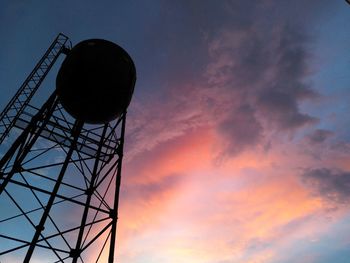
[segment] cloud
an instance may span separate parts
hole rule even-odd
[[[183,136],[191,130],[196,128],[206,123],[207,116],[203,114],[202,110],[198,105],[198,99],[194,94],[196,88],[186,88],[186,93],[182,87],[175,86],[164,95],[156,96],[153,100],[140,102],[134,105],[130,111],[127,127],[127,140],[129,144],[127,148],[128,153],[126,157],[130,159],[138,154],[149,151],[161,144]],[[192,101],[187,98],[194,98]]]
[[[218,125],[219,132],[222,134],[223,147],[223,151],[231,155],[235,155],[239,153],[243,150],[250,147],[255,146],[261,140],[262,136],[262,128],[260,124],[255,117],[253,109],[247,105],[242,105],[241,107],[233,111],[231,115],[225,120]]]
[[[247,149],[251,149],[263,142],[264,134],[273,130],[278,133],[291,132],[304,126],[316,123],[317,119],[300,111],[299,104],[306,99],[313,99],[318,95],[305,80],[309,73],[308,64],[310,57],[308,50],[308,40],[302,31],[294,26],[285,24],[279,25],[272,29],[263,28],[258,21],[248,28],[244,27],[225,28],[207,40],[207,63],[200,78],[191,78],[172,83],[167,90],[149,100],[140,100],[133,104],[128,125],[128,135],[131,143],[129,156],[133,156],[137,153],[150,150],[158,144],[186,135],[189,131],[197,128],[217,130],[223,142],[220,153],[235,155]],[[206,55],[199,52],[192,55],[187,59],[191,60],[191,56],[199,56]]]
[[[150,182],[137,184],[127,184],[123,190],[127,195],[129,201],[140,199],[147,200],[155,198],[159,198],[166,193],[178,187],[182,179],[180,174],[171,174],[159,179],[154,182]]]
[[[185,24],[180,24],[183,31],[179,31],[179,38],[186,39],[186,51],[179,50],[173,43],[167,46],[167,60],[162,61],[168,70],[165,76],[159,74],[160,79],[168,78],[168,82],[164,81],[162,87],[155,87],[159,93],[150,93],[134,102],[130,110],[130,117],[128,121],[129,151],[127,155],[129,159],[142,152],[151,150],[159,144],[184,136],[193,129],[211,129],[217,131],[220,154],[235,156],[241,152],[266,143],[267,135],[271,133],[277,134],[292,133],[308,125],[313,125],[318,122],[316,118],[302,111],[300,106],[305,100],[314,99],[319,95],[306,80],[311,71],[309,66],[312,58],[310,46],[312,41],[301,24],[274,12],[273,22],[265,20],[265,14],[278,7],[281,12],[290,12],[278,4],[259,4],[256,0],[249,3],[235,3],[226,1],[221,5],[206,3],[200,6],[200,11],[192,8],[194,4],[189,2],[187,11],[184,15],[184,21],[190,22],[191,26],[185,30]],[[207,18],[219,11],[220,15],[217,21],[209,24]],[[198,30],[202,33],[191,35],[190,31]],[[180,9],[186,6],[180,5]],[[170,11],[169,16],[174,15]]]
[[[279,31],[272,39],[273,42],[271,55],[273,56],[272,60],[274,64],[274,76],[268,82],[266,87],[260,90],[257,101],[259,106],[266,117],[274,122],[282,129],[292,129],[300,127],[306,124],[316,122],[316,119],[306,114],[300,112],[298,105],[304,99],[317,97],[317,95],[304,80],[308,74],[308,70],[307,62],[310,57],[308,53],[307,40],[303,33],[289,25],[285,25],[277,31]]]
[[[321,144],[331,137],[334,133],[332,131],[321,129],[317,129],[312,133],[310,134],[306,137],[309,142],[309,143],[314,145]]]
[[[309,165],[310,160],[297,153],[296,146],[289,143],[274,145],[268,155],[257,152],[254,148],[265,144],[269,132],[273,131],[277,138],[272,143],[280,144],[284,133],[296,131],[317,122],[315,118],[302,111],[300,106],[304,101],[318,96],[311,85],[306,80],[310,73],[309,63],[312,58],[309,45],[313,41],[305,34],[303,26],[283,20],[283,13],[277,20],[274,16],[266,22],[261,19],[261,11],[255,8],[250,14],[251,6],[241,3],[226,6],[228,13],[220,12],[221,17],[212,21],[209,17],[210,12],[201,13],[207,24],[216,25],[207,31],[199,48],[188,38],[178,38],[189,46],[184,57],[181,50],[167,50],[184,59],[185,66],[177,72],[176,66],[170,68],[176,72],[160,95],[149,93],[147,99],[139,101],[128,123],[129,149],[133,151],[134,159],[127,164],[131,167],[123,181],[127,183],[123,197],[132,206],[121,205],[125,212],[123,240],[127,240],[122,251],[133,251],[133,261],[141,261],[145,258],[163,262],[187,260],[191,262],[259,262],[272,261],[275,252],[295,250],[294,242],[307,241],[326,229],[324,225],[313,220],[324,211],[324,205],[318,197],[310,196],[309,190],[301,185],[295,175],[296,166]],[[210,166],[213,145],[219,147],[219,153],[234,156],[219,168]],[[182,78],[180,73],[198,58],[204,63],[193,75],[190,71]],[[253,165],[260,173],[250,179],[245,172]],[[198,9],[215,12],[215,3],[211,11],[204,2]],[[270,0],[272,7],[278,10],[281,5]],[[198,31],[203,29],[201,20],[195,20],[199,23]],[[220,24],[222,17],[226,17],[224,25]],[[232,13],[245,14],[233,17]],[[156,256],[151,252],[157,247]],[[243,178],[250,182],[242,183]],[[203,53],[205,44],[208,49]],[[229,167],[225,171],[221,167]],[[168,63],[172,64],[168,56]]]
[[[302,174],[302,178],[305,184],[313,190],[315,194],[319,195],[323,198],[329,201],[335,202],[339,204],[349,204],[350,186],[350,172],[339,170],[333,170],[326,168],[319,168],[317,169],[310,169],[306,171]]]
[[[261,119],[266,120],[280,130],[290,130],[301,127],[306,124],[315,124],[316,119],[306,114],[301,113],[299,109],[299,103],[306,99],[311,99],[317,96],[316,92],[306,83],[305,78],[309,73],[307,62],[310,58],[308,52],[307,39],[301,30],[289,24],[281,25],[269,30],[262,27],[256,23],[248,29],[234,30],[227,29],[209,44],[209,53],[213,61],[207,66],[207,74],[208,84],[214,89],[220,90],[243,104],[247,104],[259,114]]]

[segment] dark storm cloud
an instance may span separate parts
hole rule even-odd
[[[305,171],[302,175],[302,179],[306,184],[309,187],[317,194],[330,201],[341,203],[349,203],[350,189],[350,172],[336,170],[332,170],[327,168],[322,168],[318,169],[312,169]]]

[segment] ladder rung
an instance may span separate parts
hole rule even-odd
[[[64,47],[68,39],[65,35],[59,34],[39,62],[26,80],[22,85],[18,91],[15,96],[5,108],[5,110],[1,113],[0,122],[0,127],[6,128],[2,135],[0,133],[0,143],[3,141],[4,137],[3,135],[8,133],[10,128],[14,125],[14,119],[21,115],[25,107],[28,103],[33,94],[37,89],[50,68],[52,67],[52,65],[62,51],[62,47]],[[12,116],[8,116],[11,111],[13,114]]]

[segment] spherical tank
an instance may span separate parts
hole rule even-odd
[[[98,39],[91,39],[80,42],[72,48],[63,62],[57,75],[56,82],[56,89],[59,99],[65,110],[75,118],[91,124],[106,123],[116,118],[125,111],[129,104],[132,96],[136,79],[136,70],[133,62],[131,58],[125,50],[116,44],[106,40]]]

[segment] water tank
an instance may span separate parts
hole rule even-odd
[[[68,54],[62,64],[57,75],[56,82],[56,89],[59,99],[65,110],[75,118],[88,123],[96,124],[108,122],[118,117],[129,105],[133,92],[136,79],[136,70],[133,61],[127,52],[115,43],[101,39],[90,39],[81,42],[74,46]]]

